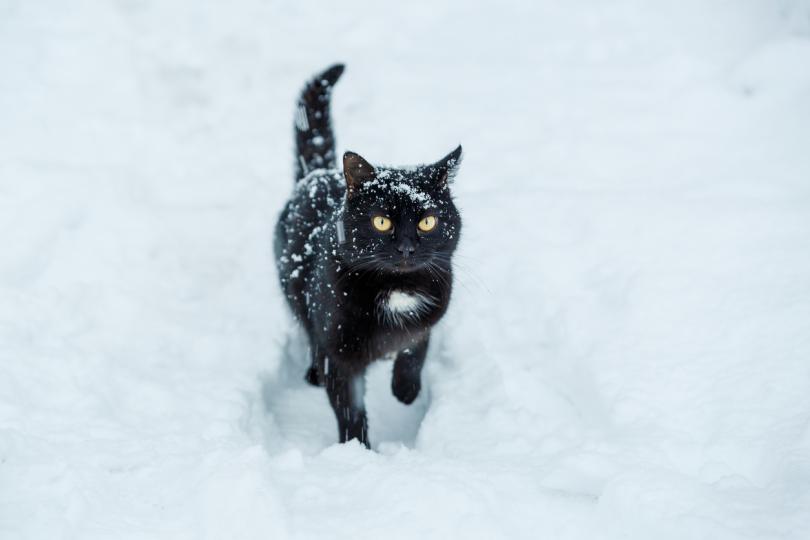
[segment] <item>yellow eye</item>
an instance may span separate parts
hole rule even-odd
[[[392,223],[390,219],[381,215],[377,215],[372,218],[372,224],[375,229],[380,232],[388,232],[392,227]]]
[[[432,231],[435,227],[438,221],[435,216],[426,216],[419,221],[418,226],[419,230],[423,232],[428,232]]]

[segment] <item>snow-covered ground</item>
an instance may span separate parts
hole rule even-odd
[[[113,1],[0,0],[0,539],[607,538],[653,539],[810,538],[810,3],[792,0],[444,3],[117,0]],[[465,221],[455,298],[429,353],[424,394],[408,409],[389,396],[390,362],[374,366],[368,386],[373,452],[336,442],[336,429],[324,392],[304,385],[304,348],[280,295],[271,254],[271,227],[291,188],[293,103],[304,79],[335,60],[348,63],[333,100],[339,150],[355,149],[373,161],[401,164],[437,160],[461,141],[467,153],[455,188]]]

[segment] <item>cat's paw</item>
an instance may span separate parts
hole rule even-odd
[[[405,377],[397,378],[395,377],[392,381],[392,391],[395,397],[401,402],[409,406],[418,396],[421,388],[421,383],[418,377],[416,378],[409,378]]]
[[[324,386],[324,382],[321,377],[317,369],[312,365],[307,371],[305,376],[305,380],[310,384],[317,387]]]

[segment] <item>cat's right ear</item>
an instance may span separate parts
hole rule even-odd
[[[462,155],[462,148],[460,144],[456,149],[433,165],[433,169],[437,174],[437,181],[439,185],[446,186],[450,183],[455,176],[461,163]]]
[[[375,177],[376,172],[373,166],[366,161],[362,156],[348,150],[343,157],[343,164],[344,174],[347,185],[348,194],[351,195],[358,190],[364,182],[371,180]]]

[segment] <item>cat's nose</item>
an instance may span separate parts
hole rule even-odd
[[[399,251],[402,255],[402,256],[406,258],[413,254],[415,247],[413,243],[410,239],[403,239],[403,241],[399,243],[397,247],[397,251]]]

